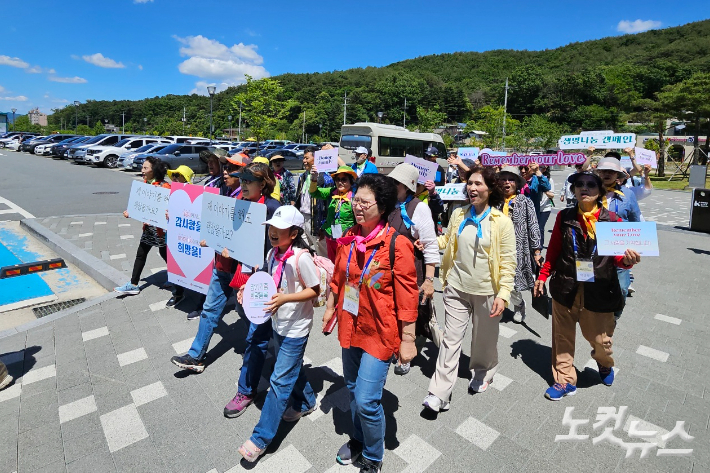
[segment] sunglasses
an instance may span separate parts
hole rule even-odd
[[[336,182],[349,182],[350,180],[350,178],[348,177],[335,177],[332,179]]]
[[[597,189],[598,187],[597,183],[594,181],[584,181],[576,180],[574,183],[574,187],[578,189],[586,188],[591,190],[593,189]]]
[[[226,171],[230,172],[235,171],[239,169],[239,166],[233,165],[225,165],[224,167]]]
[[[517,182],[517,178],[510,176],[512,177],[500,177],[500,180],[506,182]]]

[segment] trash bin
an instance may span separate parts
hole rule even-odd
[[[691,203],[690,222],[690,229],[696,231],[710,233],[710,189],[694,189]]]

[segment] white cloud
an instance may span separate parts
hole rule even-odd
[[[181,56],[188,58],[177,66],[182,74],[191,75],[204,79],[214,79],[217,83],[218,90],[222,90],[230,86],[245,83],[245,73],[257,79],[268,77],[269,73],[263,66],[263,57],[256,52],[258,48],[255,44],[247,45],[241,43],[235,44],[230,47],[217,41],[199,35],[184,37],[173,36],[183,45],[179,51]],[[208,82],[203,80],[196,83],[196,88],[191,92],[205,95]]]
[[[41,67],[39,66],[32,66],[34,67],[27,68],[25,72],[35,74],[40,73],[43,71]]]
[[[49,69],[47,72],[50,74],[56,74],[56,73],[55,69],[51,68],[53,69]]]
[[[0,86],[0,93],[4,91],[6,89],[2,86]]]
[[[11,57],[4,55],[0,55],[0,65],[5,65],[25,69],[29,67],[29,64],[17,57]]]
[[[49,76],[48,80],[61,83],[75,83],[73,84],[85,83],[88,81],[87,80],[83,78],[77,76],[73,77],[67,77]]]
[[[139,64],[138,67],[138,69],[142,71],[143,70],[143,66]]]
[[[11,97],[11,96],[4,97],[0,97],[0,100],[8,101],[23,102],[28,100],[29,99],[25,96],[20,95],[20,96]]]
[[[125,68],[124,64],[104,56],[100,52],[92,55],[86,55],[82,56],[82,59],[87,62],[96,66],[104,68]]]
[[[66,99],[52,99],[51,101],[54,103],[67,103],[70,102]]]
[[[661,27],[661,22],[653,20],[642,20],[638,19],[634,21],[624,20],[620,21],[617,26],[617,31],[629,34],[637,33],[646,31],[657,28]]]
[[[153,0],[134,0],[134,3],[137,4],[141,4],[153,2]]]

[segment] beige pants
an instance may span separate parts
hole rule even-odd
[[[498,356],[497,347],[500,317],[490,318],[490,312],[495,296],[477,296],[458,291],[449,284],[444,290],[443,298],[445,309],[445,328],[436,364],[436,369],[429,386],[429,392],[443,400],[449,400],[457,377],[462,342],[471,317],[472,324],[471,354],[469,366],[474,380],[491,382],[498,365]]]
[[[614,361],[612,357],[612,338],[615,326],[614,314],[612,312],[604,313],[592,312],[584,308],[584,302],[583,285],[580,285],[571,310],[553,300],[552,311],[552,368],[555,382],[560,384],[569,383],[576,385],[577,376],[574,364],[576,329],[576,324],[579,324],[582,334],[592,347],[591,357],[603,367],[614,367]]]
[[[312,227],[312,219],[311,215],[304,214],[304,239],[307,244],[314,249],[317,255],[327,257],[327,247],[325,238],[319,240],[318,236],[311,235]]]

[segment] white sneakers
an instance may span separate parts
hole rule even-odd
[[[428,394],[424,399],[422,405],[430,410],[435,412],[448,411],[450,407],[450,402],[446,401],[442,401],[441,399],[436,396],[432,394]]]

